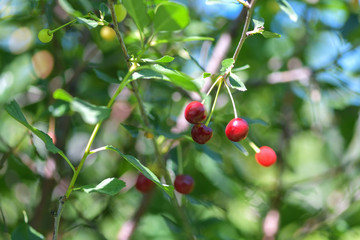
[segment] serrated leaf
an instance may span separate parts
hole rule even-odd
[[[235,89],[241,91],[246,91],[247,89],[243,82],[242,81],[236,74],[232,73],[230,73],[229,79],[230,87],[234,88]]]
[[[98,70],[94,69],[94,71],[97,77],[102,80],[108,83],[113,83],[118,84],[119,82],[119,80],[108,75]]]
[[[111,113],[111,109],[104,106],[96,106],[89,103],[83,100],[76,98],[73,97],[64,90],[62,89],[57,89],[54,93],[53,95],[54,99],[58,99],[69,102],[70,104],[70,108],[74,111],[79,113],[84,121],[89,124],[95,124],[109,117],[110,113]]]
[[[153,70],[164,75],[168,77],[168,79],[163,79],[166,80],[170,81],[174,84],[185,89],[185,90],[194,91],[199,91],[199,89],[195,83],[194,83],[190,77],[183,73],[169,68],[166,68],[160,65],[156,64],[155,64],[151,66]]]
[[[88,185],[80,187],[79,190],[81,190],[87,193],[95,192],[102,193],[113,196],[120,192],[126,185],[123,181],[116,178],[106,178],[108,179],[104,179],[103,181],[96,185]]]
[[[150,23],[150,19],[147,12],[147,7],[143,0],[123,0],[122,2],[124,5],[127,11],[134,21],[140,32],[143,32],[144,28]]]
[[[276,0],[279,5],[280,9],[286,13],[292,21],[296,22],[298,18],[297,14],[295,12],[291,6],[288,2],[287,0]]]
[[[154,21],[154,26],[156,31],[173,31],[180,30],[184,28],[189,24],[190,20],[189,12],[186,6],[183,5],[178,3],[172,2],[163,2],[157,6],[155,10]]]
[[[233,65],[235,61],[234,60],[233,58],[229,58],[227,59],[226,59],[221,62],[221,66],[222,66],[220,70],[220,72],[225,72],[229,67]]]
[[[267,31],[263,31],[261,34],[264,36],[262,37],[269,38],[279,38],[282,36],[279,34]]]
[[[146,177],[152,181],[163,190],[171,197],[173,197],[174,191],[174,187],[170,185],[162,184],[155,174],[142,164],[139,160],[132,156],[123,154],[120,150],[112,146],[106,146],[106,149],[111,150],[116,152],[134,167],[139,171]]]
[[[248,65],[244,65],[244,66],[237,68],[232,69],[233,74],[234,73],[242,71],[250,68],[250,66]]]
[[[81,17],[77,17],[79,23],[81,23],[81,22],[85,24],[91,28],[96,28],[98,26],[98,22],[94,20],[90,19],[83,18]]]
[[[210,77],[212,74],[207,72],[204,72],[202,76],[204,78]]]
[[[29,225],[25,223],[21,223],[15,228],[11,235],[11,239],[14,240],[43,240],[45,239],[44,236]]]
[[[192,37],[175,38],[160,39],[156,39],[158,40],[152,42],[151,45],[155,45],[164,43],[179,42],[197,41],[214,41],[214,38],[208,37],[194,36],[190,36]]]
[[[21,111],[20,107],[15,100],[5,105],[5,109],[8,113],[11,116],[16,120],[23,125],[37,136],[45,143],[45,147],[46,147],[48,151],[52,152],[52,153],[61,155],[65,160],[69,161],[63,152],[55,146],[51,137],[45,133],[35,127],[31,126],[27,121],[25,117]]]
[[[241,144],[237,142],[232,142],[233,145],[238,149],[246,156],[250,155],[249,154],[245,147]]]
[[[173,57],[169,56],[165,55],[167,56],[164,56],[159,59],[154,59],[156,60],[145,58],[146,59],[141,59],[142,62],[153,63],[168,63],[173,61],[174,59]]]
[[[252,20],[254,24],[254,29],[258,29],[264,27],[264,19],[260,18],[256,19],[255,18],[253,19]]]

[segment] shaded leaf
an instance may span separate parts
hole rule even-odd
[[[241,91],[246,91],[247,89],[242,81],[236,74],[230,73],[229,80],[230,86],[235,89]]]
[[[94,69],[94,71],[97,77],[102,80],[108,83],[119,83],[119,79],[118,81],[117,79],[110,76],[106,74],[101,71]]]
[[[174,187],[170,185],[162,184],[155,174],[142,164],[141,163],[139,160],[132,156],[123,154],[120,150],[112,146],[106,146],[106,149],[111,150],[116,152],[134,167],[139,171],[146,177],[152,181],[163,190],[171,197],[173,197],[173,195]]]
[[[181,4],[173,2],[163,2],[157,6],[155,10],[154,21],[155,30],[158,31],[174,31],[179,30],[184,28],[189,24],[190,20],[190,18],[189,13],[187,7]]]
[[[152,59],[141,59],[142,62],[155,63],[168,63],[173,61],[174,59],[173,57],[169,56],[165,55],[167,56],[164,56],[159,59],[154,60]]]
[[[123,0],[122,2],[124,5],[127,11],[134,21],[141,33],[144,29],[150,22],[150,19],[147,12],[147,7],[144,2],[143,0]]]
[[[232,142],[233,145],[238,149],[246,156],[250,155],[249,154],[245,147],[241,144],[238,142]]]
[[[204,2],[208,5],[219,4],[239,4],[239,2],[235,0],[206,0],[206,2]]]
[[[288,2],[287,0],[276,0],[279,5],[280,9],[286,13],[292,21],[297,21],[298,17],[297,15],[291,6]]]
[[[116,178],[106,178],[108,179],[104,179],[103,181],[96,185],[88,185],[80,187],[79,191],[80,190],[81,190],[87,193],[95,192],[102,193],[113,196],[120,192],[125,186],[126,185],[123,181]]]
[[[15,228],[11,235],[11,239],[14,240],[41,240],[45,239],[43,235],[27,224],[25,223],[21,223]]]

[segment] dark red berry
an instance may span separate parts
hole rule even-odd
[[[154,184],[151,180],[147,178],[141,173],[138,176],[136,183],[136,189],[141,192],[146,193],[150,191],[153,188]]]
[[[234,142],[237,142],[246,138],[249,129],[248,124],[244,119],[240,118],[233,118],[227,125],[225,131],[225,133],[228,139]]]
[[[258,163],[263,166],[268,167],[275,163],[277,159],[277,156],[274,150],[271,148],[267,146],[262,146],[261,148],[260,146],[260,151],[255,154],[255,157]]]
[[[197,124],[192,127],[191,134],[194,141],[200,144],[204,144],[210,140],[212,136],[212,129],[204,124],[202,123],[198,124]]]
[[[203,122],[206,118],[205,110],[204,105],[200,102],[196,101],[192,101],[194,102],[189,103],[186,108],[185,111],[185,118],[189,123],[193,123],[194,124]]]
[[[176,176],[174,183],[175,190],[180,193],[184,194],[188,194],[191,193],[194,187],[194,181],[192,177],[188,175],[180,175]]]

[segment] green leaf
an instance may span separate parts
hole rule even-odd
[[[147,12],[147,7],[144,2],[143,0],[123,0],[122,2],[124,5],[127,11],[134,21],[136,25],[140,31],[142,33],[145,27],[150,23],[150,19]]]
[[[147,59],[141,59],[142,62],[153,63],[168,63],[173,61],[174,59],[173,57],[169,56],[166,55],[166,56],[161,57],[160,59],[156,59],[156,60],[145,58]]]
[[[189,24],[190,20],[190,18],[188,10],[186,6],[173,2],[165,2],[158,5],[155,10],[154,21],[155,30],[158,32],[159,31],[173,31],[180,30],[184,28]]]
[[[235,0],[206,0],[206,2],[204,2],[208,5],[219,4],[239,4],[239,2]]]
[[[151,44],[154,45],[165,43],[177,42],[181,42],[198,41],[214,41],[214,38],[209,37],[193,36],[189,36],[191,37],[176,38],[158,39],[157,40],[152,42]]]
[[[288,0],[276,0],[279,5],[280,9],[286,13],[293,22],[297,21],[298,17],[297,15],[291,6],[287,1]]]
[[[157,79],[162,80],[166,78],[166,77],[159,73],[151,69],[140,69],[132,74],[132,76],[133,80],[140,79]]]
[[[41,240],[45,239],[43,235],[27,224],[25,223],[21,223],[15,228],[11,235],[11,239],[14,240]]]
[[[222,66],[220,70],[221,72],[225,72],[229,67],[233,65],[235,61],[234,60],[233,58],[229,58],[227,59],[226,59],[221,62],[221,66]]]
[[[250,66],[248,65],[244,65],[244,66],[237,68],[232,69],[232,71],[233,73],[242,71],[250,68]]]
[[[204,78],[210,77],[212,74],[207,72],[204,72],[202,76]]]
[[[73,101],[73,97],[68,93],[64,90],[62,89],[58,89],[56,90],[55,90],[53,94],[53,98],[56,99],[62,100],[68,102],[69,102]]]
[[[119,82],[119,80],[108,75],[98,70],[94,69],[94,71],[97,77],[102,80],[108,83],[113,83],[118,84]]]
[[[121,125],[128,131],[133,138],[136,138],[138,136],[139,132],[139,128],[137,127],[125,124],[122,123]]]
[[[120,192],[125,186],[126,185],[123,181],[116,178],[106,178],[108,179],[104,179],[103,181],[96,185],[88,185],[80,187],[79,190],[81,190],[87,193],[95,192],[102,193],[113,196]]]
[[[261,34],[264,36],[262,37],[269,38],[279,38],[282,36],[279,34],[267,31],[263,31]]]
[[[94,20],[84,18],[80,17],[77,17],[78,21],[79,19],[80,24],[81,22],[85,24],[91,28],[96,28],[98,26],[98,22]]]
[[[246,156],[250,155],[249,154],[245,147],[241,144],[238,142],[232,142],[233,145],[238,149]]]
[[[124,154],[118,149],[112,146],[106,146],[106,149],[111,150],[116,152],[121,156],[134,167],[139,171],[146,177],[152,181],[163,190],[171,197],[173,197],[174,187],[170,185],[162,184],[155,174],[146,167],[143,165],[142,165],[140,161],[134,157],[130,155],[126,155]]]
[[[256,19],[255,18],[253,19],[252,20],[254,24],[254,29],[256,29],[263,28],[264,26],[264,19],[260,18]]]
[[[231,87],[237,90],[242,91],[246,91],[247,89],[242,81],[236,74],[232,73],[230,73],[229,82]]]
[[[61,155],[68,163],[70,167],[74,170],[73,166],[69,160],[62,151],[55,146],[50,136],[35,127],[31,126],[27,121],[20,108],[16,101],[13,101],[5,105],[5,109],[9,114],[11,116],[31,131],[37,136],[45,143],[45,147],[46,147],[48,151],[52,152],[52,153]]]
[[[96,106],[89,103],[80,99],[76,98],[73,97],[64,90],[62,89],[57,89],[54,93],[53,95],[54,99],[58,99],[69,102],[70,104],[70,108],[74,111],[79,113],[84,121],[89,124],[95,124],[109,117],[111,111],[112,110],[104,106]]]
[[[172,83],[189,91],[199,91],[199,89],[195,83],[194,83],[190,77],[183,73],[172,69],[166,68],[160,65],[156,64],[155,63],[152,67],[153,70],[166,76],[170,79],[167,79],[172,82]]]

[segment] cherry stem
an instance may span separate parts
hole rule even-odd
[[[205,124],[207,127],[210,121],[215,108],[216,103],[218,98],[221,87],[222,84],[224,80],[222,76],[221,77],[221,78],[219,76],[218,80],[221,79],[221,80],[219,84],[218,89],[216,93],[216,94],[211,110],[210,114]]]
[[[257,153],[261,152],[260,151],[259,147],[252,141],[249,139],[248,140],[249,146]]]
[[[178,168],[178,172],[179,174],[183,174],[183,165],[182,150],[181,143],[179,143],[177,147],[177,152]]]
[[[73,19],[73,20],[57,28],[53,30],[51,30],[50,29],[49,34],[51,34],[67,26],[68,25],[69,25],[76,22],[77,20],[78,19]]]
[[[236,107],[234,100],[229,87],[225,81],[225,85],[227,90],[229,94],[229,96],[231,100],[234,112],[234,118],[238,118]]]
[[[223,79],[223,76],[219,76],[216,80],[212,85],[206,94],[206,97],[209,96],[209,95],[215,86],[222,77]],[[204,104],[205,100],[205,98],[204,98],[201,103]]]

